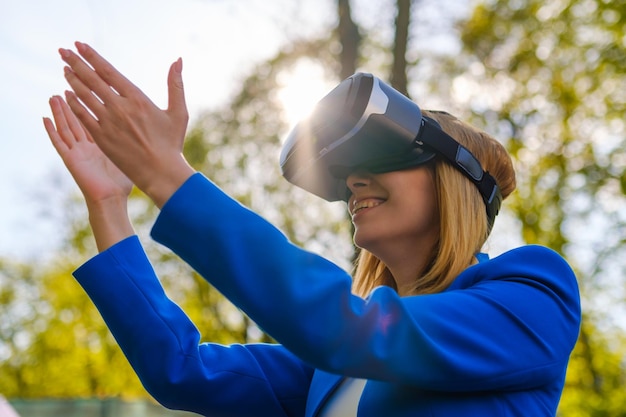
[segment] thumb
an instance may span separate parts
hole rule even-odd
[[[184,88],[182,77],[182,58],[178,58],[171,66],[168,75],[168,113],[178,117],[182,118],[186,121],[188,117],[188,113],[185,99]]]

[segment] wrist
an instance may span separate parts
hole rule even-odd
[[[196,172],[181,155],[181,158],[165,167],[164,167],[156,174],[150,176],[148,181],[143,185],[139,187],[155,204],[158,208],[162,208],[172,195]]]
[[[127,207],[127,197],[116,196],[107,199],[95,201],[87,201],[87,205],[89,214],[89,220],[99,253],[104,251],[124,239],[134,234],[134,230],[129,219]]]

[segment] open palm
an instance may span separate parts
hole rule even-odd
[[[64,100],[60,96],[55,96],[50,99],[50,105],[54,119],[54,124],[50,118],[44,118],[44,125],[52,143],[64,162],[88,202],[98,202],[113,198],[126,198],[130,193],[133,184],[102,152],[95,143],[87,131],[83,127]]]

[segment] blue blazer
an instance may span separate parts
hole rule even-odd
[[[146,389],[164,406],[212,416],[317,416],[344,376],[368,379],[359,404],[358,417],[443,416],[555,416],[563,385],[569,356],[577,339],[581,316],[579,295],[575,276],[565,261],[556,253],[541,246],[525,246],[469,267],[441,294],[401,297],[387,286],[375,289],[365,300],[351,293],[351,276],[330,262],[291,244],[279,230],[223,193],[201,174],[194,174],[166,203],[152,230],[153,239],[169,247],[281,344],[220,345],[200,342],[200,334],[181,309],[166,296],[135,235],[90,259],[73,274],[94,302]]]

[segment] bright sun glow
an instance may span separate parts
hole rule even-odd
[[[291,128],[299,121],[309,115],[318,101],[332,89],[333,84],[326,79],[324,71],[319,64],[306,60],[302,60],[289,70],[282,73],[279,78],[279,84],[282,86],[277,94],[278,98],[282,104],[285,113],[285,119]]]

